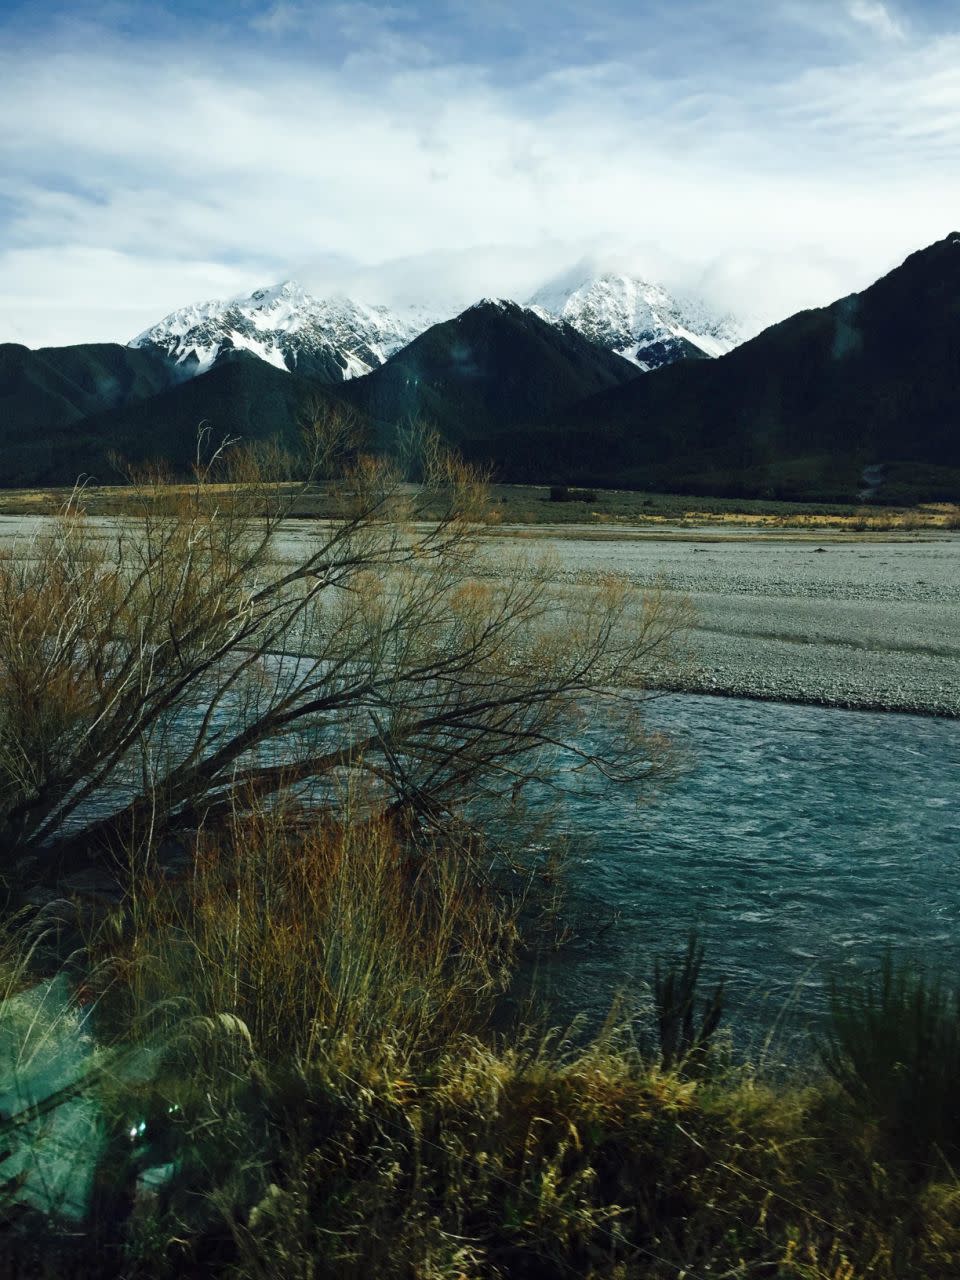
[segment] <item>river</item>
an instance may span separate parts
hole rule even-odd
[[[960,724],[955,720],[672,694],[651,702],[649,722],[668,731],[687,752],[685,772],[652,801],[638,807],[610,799],[572,798],[559,825],[569,835],[573,861],[569,873],[572,914],[581,921],[576,939],[548,962],[544,978],[556,1007],[571,1017],[578,1009],[603,1017],[615,992],[648,979],[653,957],[681,950],[692,927],[704,937],[710,976],[726,976],[731,1020],[755,1050],[775,1025],[801,1025],[822,1010],[828,976],[871,967],[888,948],[960,980]]]

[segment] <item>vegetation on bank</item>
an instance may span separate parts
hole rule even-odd
[[[278,536],[298,492],[282,481],[289,459],[268,451],[205,464],[192,486],[168,486],[154,475],[133,485],[138,519],[119,531],[92,527],[75,499],[61,517],[0,557],[0,837],[10,851],[62,870],[100,846],[125,848],[225,819],[241,797],[262,802],[294,787],[331,807],[345,782],[363,778],[376,792],[375,813],[444,816],[466,800],[518,797],[530,781],[548,775],[554,786],[573,768],[582,778],[639,789],[664,765],[663,743],[646,735],[639,706],[652,664],[666,658],[686,614],[683,605],[612,574],[598,574],[574,593],[551,591],[548,568],[519,553],[503,557],[498,581],[481,580],[473,569],[487,512],[487,493],[478,475],[425,436],[410,442],[412,483],[396,464],[358,454],[346,423],[336,419],[321,422],[309,440],[308,481],[324,478],[337,513],[287,550]],[[580,709],[587,698],[600,698],[621,732],[598,753],[575,745]],[[566,770],[555,766],[560,751],[568,753]]]
[[[714,497],[599,488],[586,497],[585,491],[563,486],[489,484],[488,520],[494,532],[502,526],[596,526],[599,532],[633,528],[654,533],[663,526],[737,525],[746,530],[833,531],[855,535],[892,532],[914,532],[960,529],[960,506],[953,502],[916,505],[819,503]],[[72,489],[54,488],[0,489],[0,516],[56,515],[71,498]],[[340,509],[336,488],[317,483],[306,486],[292,481],[286,485],[290,497],[288,515],[292,518],[336,519]],[[136,516],[142,512],[142,495],[132,486],[96,485],[84,490],[84,508],[90,516]],[[563,499],[552,497],[554,490],[565,492]]]
[[[549,1277],[889,1277],[953,1277],[960,1263],[959,1121],[954,1094],[960,1009],[945,989],[886,969],[874,985],[836,991],[819,1077],[774,1083],[732,1060],[721,1039],[722,991],[701,991],[699,947],[652,972],[652,1018],[619,1008],[599,1033],[549,1031],[549,1011],[507,1001],[518,962],[545,935],[554,869],[506,832],[522,828],[527,787],[564,788],[565,771],[637,794],[670,765],[669,745],[644,731],[641,694],[647,665],[667,653],[684,616],[606,576],[567,598],[529,560],[505,565],[502,585],[477,587],[470,558],[489,505],[479,478],[424,439],[417,443],[416,480],[360,456],[335,422],[314,437],[311,468],[340,494],[335,518],[292,563],[274,542],[291,500],[280,456],[237,456],[222,485],[208,466],[188,489],[141,481],[139,535],[103,540],[72,505],[58,525],[0,562],[0,810],[5,901],[0,947],[0,1274],[46,1277],[419,1277],[425,1280]],[[584,746],[579,711],[587,697],[619,724],[611,747]]]
[[[654,985],[655,1017],[645,1022],[622,1009],[598,1035],[546,1033],[535,1015],[494,1028],[494,1016],[522,939],[516,894],[491,881],[475,839],[435,841],[345,813],[347,825],[296,825],[277,809],[239,819],[214,840],[202,835],[180,874],[141,858],[120,900],[60,900],[27,924],[8,923],[3,1030],[15,1027],[22,1089],[53,1059],[85,1047],[86,1057],[53,1100],[62,1108],[79,1096],[92,1108],[84,1138],[70,1149],[73,1173],[58,1183],[44,1155],[54,1111],[23,1135],[18,1117],[2,1125],[5,1152],[33,1144],[0,1199],[5,1274],[51,1277],[517,1277],[796,1277],[802,1280],[955,1276],[960,1260],[959,1130],[955,1088],[957,1008],[937,987],[888,970],[862,988],[837,993],[822,1075],[774,1083],[731,1061],[717,1037],[718,996],[697,990],[695,953],[660,970]],[[64,974],[64,995],[17,1012],[18,992],[45,975]],[[61,1217],[47,1187],[66,1189],[72,1177],[88,1187],[88,1211]]]

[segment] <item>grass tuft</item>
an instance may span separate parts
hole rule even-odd
[[[174,875],[152,856],[133,859],[128,898],[87,933],[84,975],[73,1004],[104,1047],[81,1091],[101,1141],[90,1146],[90,1209],[80,1226],[24,1203],[15,1185],[7,1184],[0,1223],[8,1274],[91,1277],[378,1278],[385,1280],[543,1280],[571,1276],[618,1280],[772,1276],[789,1280],[948,1280],[960,1267],[960,1196],[950,1162],[956,1114],[947,1090],[957,1038],[956,1002],[935,984],[885,968],[878,984],[835,994],[827,1074],[811,1082],[763,1081],[752,1067],[714,1056],[720,996],[697,996],[702,951],[694,938],[681,960],[661,971],[656,1001],[669,1031],[653,1054],[615,1017],[596,1036],[541,1034],[527,1024],[497,1032],[489,1016],[509,977],[518,915],[465,850],[420,842],[353,809],[350,822],[303,825],[275,808],[237,819],[218,835],[201,832],[186,870]],[[907,1114],[923,1104],[928,1144],[902,1157]],[[19,989],[48,957],[11,969]],[[27,932],[10,928],[10,956]]]
[[[855,1108],[880,1128],[895,1157],[915,1161],[956,1156],[960,1150],[960,992],[946,990],[938,979],[895,965],[888,954],[878,973],[863,980],[832,986],[829,1031],[821,1052],[826,1067]]]

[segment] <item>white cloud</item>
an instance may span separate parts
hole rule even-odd
[[[884,39],[895,40],[902,40],[906,38],[906,30],[900,19],[894,16],[887,5],[880,0],[850,0],[849,7],[850,16],[857,22],[868,28]]]
[[[263,279],[262,272],[232,269],[213,262],[185,261],[170,254],[156,257],[134,256],[103,249],[71,246],[6,250],[0,257],[0,305],[4,325],[0,341],[18,342],[31,347],[86,342],[125,341],[188,300],[230,296],[250,290]]]
[[[528,294],[544,276],[599,251],[647,273],[712,289],[726,305],[773,318],[860,287],[915,248],[949,232],[960,207],[960,37],[911,35],[831,63],[815,62],[781,78],[721,74],[706,62],[681,73],[638,75],[628,50],[508,83],[482,66],[378,55],[321,67],[287,53],[272,60],[250,51],[119,44],[0,52],[0,118],[17,123],[0,138],[0,339],[58,342],[95,337],[124,340],[174,306],[203,296],[230,294],[299,272],[318,288],[356,288],[373,301],[423,297],[437,305],[464,304],[480,294]]]
[[[254,30],[264,32],[271,36],[284,35],[301,29],[310,23],[304,5],[280,1],[264,11],[256,13],[250,20],[250,25]]]

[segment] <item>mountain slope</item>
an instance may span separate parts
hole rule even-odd
[[[176,311],[132,340],[131,347],[160,350],[190,375],[206,372],[228,353],[245,351],[277,367],[333,384],[362,375],[377,367],[431,324],[434,319],[421,309],[410,307],[401,314],[344,298],[316,299],[292,280],[273,287],[261,289],[244,298],[195,304]]]
[[[609,482],[718,494],[732,493],[787,497],[853,497],[871,482],[879,497],[952,496],[960,489],[960,235],[954,234],[908,258],[904,264],[860,294],[793,317],[769,329],[719,360],[675,365],[587,399],[568,410],[543,419],[541,430],[491,444],[498,457],[515,465],[522,456],[527,471],[542,454],[545,436],[552,442],[557,472]]]
[[[891,501],[960,495],[960,233],[922,250],[864,292],[790,318],[718,359],[685,360],[646,374],[569,325],[508,302],[481,302],[453,320],[431,327],[369,374],[332,386],[232,346],[223,348],[209,371],[193,377],[153,343],[135,349],[103,344],[31,351],[14,343],[0,347],[0,484],[71,483],[81,471],[108,478],[113,450],[136,460],[164,457],[178,470],[193,461],[198,425],[208,423],[214,438],[292,436],[308,401],[340,398],[372,420],[371,445],[390,448],[397,426],[414,417],[433,423],[470,457],[494,463],[505,480],[569,480],[703,493],[848,500],[862,491]],[[636,308],[612,319],[610,307],[591,316],[609,340],[631,330]],[[273,324],[281,307],[300,308],[279,292],[269,305]]]
[[[590,278],[576,270],[539,290],[528,303],[549,318],[565,321],[594,342],[629,359],[645,372],[684,359],[717,357],[732,349],[742,338],[733,318],[714,316],[701,302],[674,299],[660,286],[629,276],[612,273]]]
[[[32,350],[18,344],[1,344],[0,349],[0,444],[12,425],[20,432],[41,431],[79,420],[91,413],[146,398],[170,386],[179,377],[168,360],[156,351],[137,351],[115,344],[89,344]]]
[[[159,351],[136,351],[116,344],[89,344],[32,351],[15,343],[0,346],[0,484],[10,486],[52,482],[54,475],[64,483],[72,483],[86,467],[83,450],[74,450],[70,442],[82,424],[89,416],[148,401],[172,387],[181,375]],[[69,455],[78,465],[59,465]]]
[[[479,445],[494,431],[539,420],[594,392],[621,385],[637,376],[637,371],[619,357],[595,345],[568,325],[551,323],[513,302],[484,300],[452,320],[433,326],[379,369],[341,389],[343,396],[380,427],[380,439],[388,445],[392,429],[405,420],[420,419],[435,425],[447,439],[459,444],[475,440]]]
[[[209,373],[185,380],[153,396],[107,409],[35,433],[8,429],[0,445],[0,483],[7,485],[72,484],[83,473],[100,483],[120,479],[114,457],[133,464],[164,460],[174,472],[187,472],[196,458],[198,432],[202,426],[209,429],[209,447],[215,447],[227,437],[249,441],[277,436],[295,446],[302,416],[312,405],[322,403],[327,389],[320,384],[283,371],[243,353],[223,360]]]
[[[323,403],[327,389],[311,380],[281,371],[271,365],[242,353],[218,362],[215,368],[149,400],[93,416],[81,424],[82,433],[94,445],[101,460],[114,450],[129,462],[164,460],[176,471],[188,470],[196,457],[198,431],[201,425],[208,430],[210,444],[215,447],[228,438],[248,442],[277,437],[293,448],[298,442],[301,421],[312,405]]]

